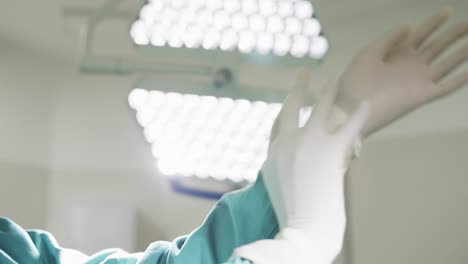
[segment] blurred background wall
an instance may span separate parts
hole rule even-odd
[[[54,77],[55,65],[49,65],[50,58],[2,38],[0,42],[0,110],[1,127],[0,148],[0,207],[1,214],[14,218],[21,224],[36,228],[45,228],[47,217],[47,190],[49,182],[49,170],[52,136],[52,115],[54,110],[56,89]],[[47,67],[42,66],[47,62]]]
[[[173,194],[163,176],[158,174],[149,147],[143,139],[141,128],[136,124],[134,112],[128,108],[127,97],[132,88],[133,80],[127,76],[104,76],[79,74],[75,55],[66,56],[66,52],[76,51],[77,36],[70,36],[59,44],[67,47],[54,53],[41,38],[41,34],[35,35],[37,43],[26,36],[34,25],[32,10],[44,10],[40,3],[33,3],[27,12],[20,3],[2,1],[2,5],[10,8],[0,8],[0,141],[0,215],[10,217],[25,228],[40,228],[50,230],[62,245],[72,247],[70,209],[80,207],[133,209],[136,215],[135,250],[144,250],[150,242],[158,240],[171,240],[180,235],[187,234],[199,225],[215,202]],[[348,193],[350,236],[348,240],[350,263],[425,263],[465,263],[468,258],[468,193],[465,188],[468,184],[468,88],[453,96],[419,110],[375,137],[366,145],[362,158],[355,162],[349,176]],[[314,84],[319,88],[325,79],[340,71],[356,49],[393,25],[405,21],[418,21],[438,7],[449,4],[458,7],[456,20],[465,17],[468,7],[466,1],[377,1],[373,4],[368,1],[357,1],[351,4],[362,6],[363,14],[356,8],[347,15],[342,4],[335,1],[316,1],[336,52],[332,53],[323,67],[314,72]],[[57,34],[72,34],[56,25],[47,28],[37,22],[43,38]],[[294,77],[293,71],[286,72],[270,82],[272,86],[284,85],[289,88]],[[27,26],[18,26],[12,31],[14,14],[21,14]],[[57,12],[64,2],[51,1],[42,5],[55,7]],[[264,76],[267,80],[268,74],[247,77],[253,79]],[[41,17],[50,16],[50,11],[44,11]],[[53,21],[61,23],[54,12]]]

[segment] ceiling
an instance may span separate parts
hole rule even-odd
[[[313,83],[320,84],[341,70],[355,51],[384,31],[405,22],[417,22],[441,7],[452,6],[456,11],[454,21],[462,19],[468,12],[468,1],[464,0],[357,0],[353,1],[335,0],[314,0],[314,4],[332,46],[331,52],[324,64],[314,72]],[[0,39],[4,39],[30,49],[64,61],[77,64],[80,54],[81,46],[80,32],[86,24],[87,19],[95,13],[108,0],[54,0],[32,1],[13,1],[1,0],[0,19]],[[426,109],[411,116],[391,128],[383,135],[411,135],[420,133],[435,132],[448,129],[468,129],[468,121],[461,116],[460,112],[468,112],[468,91],[462,91],[460,95],[431,106]],[[113,19],[109,19],[103,22],[96,32],[96,52],[133,56],[135,52],[130,43],[128,29],[143,1],[123,0]],[[266,70],[245,66],[239,75],[243,82],[275,89],[289,88],[296,69],[283,69]],[[449,114],[452,118],[445,118],[439,125],[434,125],[433,118]]]
[[[67,59],[75,59],[79,53],[79,27],[84,26],[87,18],[92,15],[109,0],[53,0],[31,1],[27,4],[23,1],[12,1],[2,0],[2,7],[0,11],[0,36],[28,47],[45,53]],[[386,20],[418,21],[421,17],[432,12],[441,6],[452,6],[459,10],[468,10],[468,3],[463,0],[360,0],[350,1],[328,0],[314,0],[314,4],[326,29],[329,33],[368,21],[373,19]],[[128,38],[127,34],[123,36],[115,36],[117,32],[121,34],[122,26],[125,31],[137,13],[144,0],[123,0],[118,12],[118,19],[106,22],[103,31],[106,35],[106,47],[115,45],[115,39]],[[114,37],[108,37],[114,32]],[[464,13],[459,11],[460,16]]]

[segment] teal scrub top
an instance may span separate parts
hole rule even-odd
[[[277,234],[279,228],[277,220],[263,183],[263,177],[260,172],[257,181],[252,185],[241,190],[224,195],[216,204],[206,218],[201,226],[188,235],[177,238],[172,242],[159,241],[151,244],[144,252],[131,254],[119,249],[107,249],[90,256],[84,254],[75,250],[61,248],[50,233],[38,230],[25,230],[9,219],[0,217],[0,264],[34,264],[39,263],[43,264],[66,263],[105,264],[144,264],[148,263],[155,264],[195,264],[199,263],[206,264],[244,264],[252,263],[232,255],[234,249],[257,240],[272,238]]]

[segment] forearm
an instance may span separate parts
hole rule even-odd
[[[81,263],[94,264],[117,263],[134,263],[183,264],[190,263],[219,264],[229,259],[235,248],[254,241],[274,237],[278,230],[277,220],[265,190],[261,175],[255,184],[244,189],[225,195],[211,211],[202,225],[188,236],[181,237],[172,242],[159,241],[152,243],[143,253],[130,254],[118,249],[106,249],[89,257],[77,251],[60,247],[52,235],[46,232],[37,230],[27,231],[8,219],[0,218],[0,263]],[[240,264],[249,263],[238,260],[232,260],[227,263]]]
[[[252,242],[258,240],[274,237],[278,230],[278,225],[275,214],[270,202],[263,183],[263,177],[259,176],[255,184],[242,190],[230,193],[224,196],[216,205],[209,214],[203,224],[189,236],[177,239],[173,244],[171,250],[166,252],[167,263],[186,263],[187,259],[203,261],[204,264],[218,264],[229,259],[235,248]]]

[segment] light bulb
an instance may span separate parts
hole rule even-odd
[[[216,30],[210,30],[205,34],[203,42],[203,48],[210,50],[218,47],[220,42],[220,37],[221,39],[219,32]]]
[[[155,46],[164,46],[166,43],[167,29],[164,24],[159,23],[157,23],[153,25],[151,36],[151,44]]]
[[[223,6],[223,2],[220,0],[207,0],[205,1],[205,5],[207,9],[207,10],[214,11],[222,8]]]
[[[311,44],[309,50],[309,55],[310,57],[318,59],[323,57],[327,51],[329,46],[328,43],[328,41],[322,36],[320,36],[313,39],[312,38]]]
[[[291,54],[296,57],[302,57],[307,54],[307,53],[309,50],[309,41],[307,37],[300,35],[298,35],[294,37],[293,44],[291,50]]]
[[[273,46],[273,37],[271,34],[267,33],[260,33],[258,37],[258,39],[256,47],[256,51],[261,54],[266,54],[270,52]]]
[[[304,26],[303,31],[304,35],[312,37],[315,37],[319,35],[321,31],[321,27],[320,23],[317,19],[313,18],[312,18],[304,21]]]
[[[160,15],[161,19],[161,21],[164,21],[169,23],[173,23],[178,22],[178,12],[172,8],[168,7],[170,8],[164,8]]]
[[[131,28],[130,34],[135,44],[140,45],[145,45],[149,44],[149,40],[148,37],[146,24],[140,20],[134,22]]]
[[[177,10],[182,8],[184,5],[184,1],[182,0],[171,0],[170,2],[172,7]]]
[[[274,53],[278,56],[282,56],[287,55],[291,48],[291,39],[288,35],[284,34],[279,34],[277,35],[276,35],[274,47]]]
[[[213,24],[213,20],[214,20],[212,12],[208,10],[204,10],[196,14],[196,18],[194,20],[196,25],[200,27],[205,28]]]
[[[295,5],[295,13],[298,18],[304,19],[312,17],[313,13],[313,8],[312,3],[306,0],[301,0],[303,1],[298,1]]]
[[[241,52],[247,53],[251,51],[255,48],[256,43],[255,41],[255,37],[254,33],[250,32],[241,32],[240,35],[238,47]]]
[[[238,0],[224,0],[224,8],[227,12],[232,13],[233,13],[239,10],[241,6]],[[221,0],[216,0],[219,1],[223,1]]]
[[[130,107],[136,110],[140,109],[149,97],[149,93],[145,90],[136,88],[131,91],[128,97],[128,99]]]
[[[142,7],[139,14],[139,18],[145,23],[148,25],[150,25],[154,23],[156,15],[156,12],[151,4],[146,4],[146,5]]]
[[[250,17],[249,26],[249,27],[252,31],[257,32],[261,32],[265,30],[266,26],[266,21],[264,17],[259,15],[253,15]]]
[[[291,35],[298,34],[301,32],[302,28],[301,21],[300,23],[299,19],[292,17],[290,17],[286,19],[285,26],[285,32]]]
[[[263,1],[259,1],[260,8],[260,12],[262,15],[267,16],[271,15],[275,13],[277,8],[275,2],[270,0],[261,0]]]
[[[162,159],[159,159],[158,163],[158,167],[161,173],[170,176],[172,176],[176,174],[176,166],[174,166],[173,162]]]
[[[238,41],[238,37],[236,32],[232,30],[226,30],[223,34],[221,38],[220,48],[225,51],[232,50],[236,46]]]
[[[280,1],[278,4],[278,14],[283,17],[288,17],[293,15],[294,13],[293,2],[287,1]]]
[[[253,14],[257,11],[258,7],[256,1],[250,0],[243,0],[242,3],[242,12],[247,15],[249,15]]]
[[[219,11],[215,13],[214,18],[214,26],[219,30],[221,30],[229,26],[230,26],[230,19],[228,13],[227,13],[224,11]]]
[[[195,48],[199,46],[201,44],[202,38],[203,33],[202,28],[194,26],[188,28],[184,36],[184,42],[187,48]]]
[[[280,16],[276,16],[276,15],[274,16],[270,16],[268,19],[268,31],[271,33],[278,33],[282,32],[284,28],[283,20]]]
[[[248,27],[248,20],[246,16],[244,14],[240,13],[237,13],[233,15],[232,20],[232,28],[237,31],[240,31]]]
[[[185,25],[181,24],[176,24],[170,29],[169,34],[169,38],[168,42],[169,46],[174,48],[178,48],[182,47],[183,43],[182,39],[180,38],[184,35],[185,31]]]

